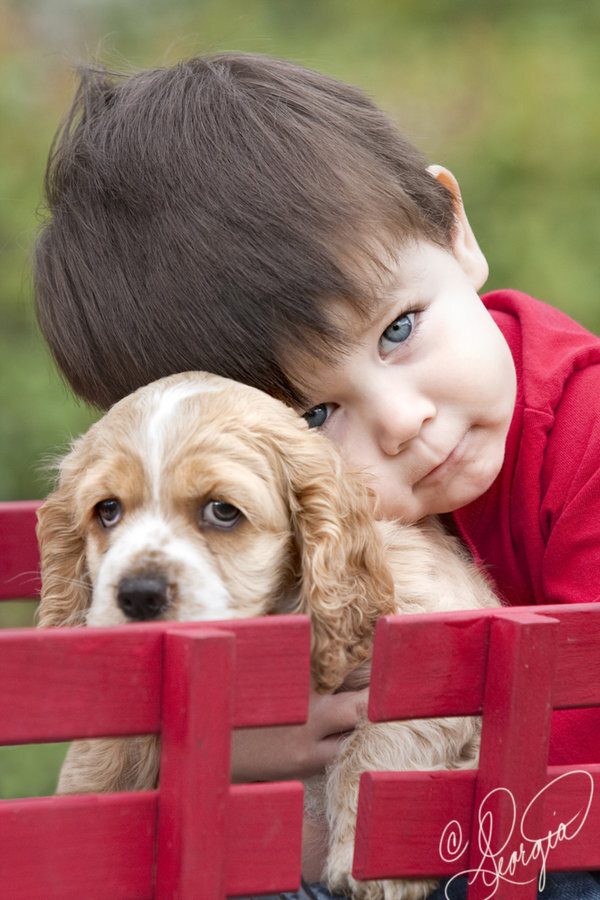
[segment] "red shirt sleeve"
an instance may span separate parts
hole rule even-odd
[[[600,600],[600,363],[575,371],[566,383],[562,398],[555,412],[555,422],[549,433],[541,476],[540,528],[545,545],[542,567],[542,592],[546,603],[588,602]]]
[[[546,603],[592,602],[600,599],[600,365],[595,364],[578,370],[569,378],[556,412],[554,425],[549,434],[541,477],[540,529],[545,542],[542,566],[542,592]],[[556,711],[553,716],[549,762],[553,764],[599,762],[600,708]]]

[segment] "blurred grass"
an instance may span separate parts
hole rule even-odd
[[[38,745],[23,745],[7,747],[0,747],[0,799],[11,799],[34,796],[48,796],[54,794],[60,769],[69,744],[40,744]]]
[[[40,497],[53,483],[46,463],[97,416],[74,399],[54,369],[38,333],[33,312],[30,260],[37,227],[45,160],[52,137],[75,89],[74,64],[99,57],[108,67],[125,68],[167,64],[199,52],[225,50],[255,51],[287,57],[361,86],[377,100],[431,160],[447,165],[458,176],[471,223],[491,266],[488,287],[517,287],[565,310],[593,330],[600,333],[600,253],[600,119],[598,115],[600,83],[600,0],[567,4],[559,0],[429,0],[169,0],[128,0],[0,0],[0,500]],[[0,749],[0,796],[24,796],[53,791],[60,745]],[[31,623],[31,604],[0,604],[0,627]]]
[[[0,601],[0,628],[5,628],[9,627],[14,628],[32,627],[34,624],[37,601],[33,600],[17,600],[13,601]]]

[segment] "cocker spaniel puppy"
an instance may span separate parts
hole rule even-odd
[[[189,373],[161,379],[124,399],[77,441],[60,465],[59,485],[39,510],[43,588],[38,622],[43,626],[83,625],[106,626],[149,620],[210,620],[294,612],[308,614],[312,625],[312,673],[318,691],[333,692],[368,668],[375,625],[380,615],[487,607],[497,603],[486,581],[434,519],[411,527],[374,520],[370,491],[361,477],[347,473],[335,448],[288,407],[255,389],[205,373]],[[346,739],[338,760],[326,774],[307,782],[309,815],[327,814],[330,843],[325,879],[332,889],[359,897],[410,900],[427,897],[436,882],[411,880],[357,883],[351,875],[359,775],[361,771],[474,767],[480,733],[477,719],[450,719],[377,724],[365,722]],[[156,786],[160,751],[153,736],[74,742],[65,761],[59,784],[59,793],[141,789]]]

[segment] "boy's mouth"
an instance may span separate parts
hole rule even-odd
[[[448,476],[453,469],[462,461],[466,450],[467,436],[469,432],[467,431],[459,441],[448,454],[444,457],[440,463],[435,466],[424,476],[418,482],[419,485],[430,481],[440,480]]]

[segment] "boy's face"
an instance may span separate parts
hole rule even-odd
[[[478,296],[479,277],[461,255],[420,240],[401,250],[394,264],[390,283],[366,322],[341,301],[334,309],[335,319],[354,342],[348,351],[332,355],[332,361],[294,360],[291,373],[313,405],[304,417],[336,443],[351,463],[370,473],[378,501],[378,515],[411,523],[427,515],[447,512],[465,505],[482,494],[496,478],[503,461],[505,443],[514,408],[516,391],[515,369],[507,343]]]

